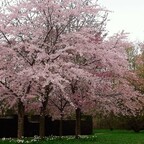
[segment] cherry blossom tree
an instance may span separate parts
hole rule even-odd
[[[5,106],[5,110],[8,110],[14,108],[16,112],[17,110],[18,116],[18,138],[20,138],[24,133],[23,134],[24,124],[24,111],[25,103],[26,103],[25,99],[27,95],[30,91],[31,85],[31,79],[26,76],[24,76],[22,77],[17,74],[23,69],[24,65],[23,66],[23,61],[19,61],[19,59],[16,55],[14,56],[11,50],[6,47],[8,46],[4,44],[4,45],[2,44],[0,56],[0,60],[1,64],[0,69],[0,80],[1,92],[1,96],[0,101],[3,103],[0,105],[6,104]]]
[[[143,47],[143,43],[139,43],[129,51],[134,54],[132,55],[128,55],[130,60],[132,59],[133,60],[129,62],[130,64],[130,68],[131,74],[127,76],[127,79],[132,86],[133,86],[135,90],[139,92],[139,97],[137,97],[137,99],[139,102],[139,107],[138,107],[140,110],[143,109],[143,98],[144,90],[143,79],[144,81],[143,77],[143,73],[144,69],[143,64],[144,58]]]
[[[62,77],[62,73],[64,68],[71,68],[71,73],[76,70],[78,70],[75,74],[79,74],[79,71],[83,72],[72,60],[75,54],[80,53],[81,55],[90,51],[90,47],[88,45],[84,47],[78,44],[79,40],[81,41],[80,44],[82,44],[82,41],[86,44],[89,44],[89,36],[82,37],[89,31],[93,31],[93,36],[98,40],[102,35],[103,27],[105,26],[106,16],[106,11],[101,8],[97,3],[91,3],[91,1],[81,1],[83,0],[75,1],[71,0],[65,1],[58,1],[60,0],[50,1],[47,0],[43,1],[39,0],[33,1],[25,0],[27,1],[18,1],[14,4],[9,4],[1,11],[0,38],[2,49],[4,45],[8,48],[5,51],[11,51],[12,57],[18,58],[12,62],[14,63],[18,61],[23,62],[22,66],[22,70],[17,72],[15,80],[19,81],[26,76],[32,80],[33,79],[40,85],[43,92],[39,94],[39,98],[41,103],[40,118],[40,133],[41,139],[44,135],[44,119],[46,107],[48,101],[49,95],[51,91],[58,87],[64,92],[64,87],[69,81]],[[19,101],[22,101],[21,97]],[[78,39],[76,42],[76,37]],[[17,89],[20,91],[20,88]],[[4,72],[2,69],[2,73]]]
[[[75,108],[78,121],[76,125],[78,128],[76,134],[77,138],[80,133],[79,129],[80,125],[78,122],[80,118],[79,115],[82,109],[86,110],[89,105],[93,105],[89,102],[100,101],[105,105],[108,100],[110,104],[116,100],[115,96],[119,95],[124,99],[128,96],[122,94],[126,92],[120,93],[122,89],[118,83],[123,83],[123,89],[130,90],[127,83],[124,82],[123,78],[128,69],[127,58],[125,48],[130,45],[125,39],[125,34],[123,33],[118,34],[107,40],[104,39],[106,35],[105,29],[105,25],[107,21],[107,13],[109,12],[98,5],[97,1],[85,0],[18,0],[15,4],[11,3],[7,5],[1,10],[0,19],[0,46],[1,50],[0,55],[2,55],[1,62],[0,77],[2,86],[1,91],[5,90],[7,92],[3,95],[6,99],[7,95],[16,97],[12,101],[18,98],[18,107],[22,107],[25,101],[27,107],[34,106],[34,102],[39,109],[40,119],[40,137],[44,138],[45,117],[48,106],[49,99],[52,97],[52,93],[56,94],[59,89],[64,99],[70,103]],[[24,108],[20,108],[23,112],[24,115]],[[18,137],[22,137],[22,132]],[[110,105],[107,105],[108,110]]]
[[[132,108],[132,105],[129,105],[130,99],[135,97],[137,93],[136,93],[132,87],[130,87],[128,83],[125,78],[124,79],[126,73],[129,72],[126,52],[126,48],[130,47],[131,45],[130,43],[125,40],[125,35],[123,32],[120,34],[118,34],[112,38],[109,39],[98,43],[96,42],[92,39],[91,40],[90,38],[92,45],[94,41],[94,47],[95,45],[97,49],[96,49],[94,54],[92,55],[88,55],[89,53],[85,54],[85,56],[81,55],[75,55],[74,60],[79,66],[81,68],[85,71],[90,72],[88,73],[84,73],[81,71],[79,71],[80,75],[69,77],[71,75],[69,70],[65,69],[63,73],[67,78],[70,82],[70,83],[67,87],[67,89],[69,96],[70,101],[75,108],[76,110],[76,114],[77,118],[76,123],[76,135],[77,139],[79,134],[80,136],[80,115],[81,111],[83,112],[87,111],[92,113],[92,110],[97,106],[93,103],[95,103],[109,111],[113,110],[115,113],[119,113],[122,107],[118,106],[123,104],[123,109],[127,105]],[[122,99],[123,103],[119,103]],[[135,103],[133,106],[136,107]],[[76,70],[72,72],[74,73]],[[83,80],[81,79],[84,78]]]

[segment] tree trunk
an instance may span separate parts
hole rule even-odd
[[[81,110],[82,109],[78,108],[76,110],[76,119],[75,132],[75,138],[78,139],[80,134],[81,134]]]
[[[59,129],[59,133],[60,139],[62,137],[63,133],[63,114],[61,114],[60,122]]]
[[[42,112],[40,116],[40,121],[39,125],[40,123],[39,128],[39,135],[42,140],[45,136],[45,114]]]
[[[45,92],[44,101],[42,102],[42,106],[40,110],[40,116],[39,131],[39,135],[42,140],[45,136],[45,114],[48,102],[50,92],[53,90],[52,83],[49,83],[49,84],[45,86]]]
[[[40,112],[40,117],[39,130],[39,135],[42,140],[45,136],[45,113],[48,100],[47,98],[42,104],[42,106]]]
[[[24,136],[24,117],[25,109],[23,103],[22,104],[21,100],[19,100],[18,105],[18,129],[17,136],[19,140],[20,138],[21,140],[22,136]]]

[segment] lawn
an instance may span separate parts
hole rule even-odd
[[[95,131],[94,136],[97,136],[96,141],[97,144],[144,144],[144,132],[136,133],[132,131],[116,130],[111,131],[109,130],[97,130],[99,131]]]
[[[0,144],[5,144],[9,143],[13,144],[20,143],[24,143],[39,144],[37,143],[44,144],[144,144],[144,132],[137,133],[131,132],[133,131],[116,130],[111,131],[109,130],[95,130],[93,135],[87,136],[83,136],[79,139],[78,140],[74,139],[75,138],[71,136],[69,137],[64,137],[61,139],[57,138],[59,137],[54,137],[46,138],[45,140],[41,141],[40,141],[38,137],[36,137],[32,139],[26,139],[17,141],[13,139],[10,139],[9,142],[4,138],[0,140]]]

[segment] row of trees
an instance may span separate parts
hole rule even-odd
[[[130,83],[127,79],[126,75],[133,72],[129,72],[129,64],[126,51],[126,48],[132,47],[132,44],[126,40],[126,36],[124,32],[117,34],[110,38],[105,39],[106,33],[107,33],[105,29],[107,21],[107,16],[109,11],[99,6],[97,1],[87,0],[19,0],[14,2],[6,1],[7,0],[1,2],[0,13],[0,91],[1,113],[3,113],[9,110],[14,110],[18,115],[18,138],[23,137],[24,115],[25,113],[29,114],[31,113],[40,115],[40,137],[44,138],[45,115],[50,115],[54,117],[58,116],[62,120],[64,116],[73,113],[75,110],[76,116],[76,138],[80,133],[80,116],[81,112],[94,113],[96,109],[102,109],[116,113],[122,110],[124,114],[128,112],[126,108],[133,109],[137,107],[137,99],[139,94]]]
[[[116,115],[112,112],[110,112],[106,115],[101,114],[103,113],[97,113],[97,115],[94,119],[93,122],[94,120],[94,128],[97,129],[105,129],[114,130],[118,129],[133,130],[133,131],[138,133],[139,132],[142,130],[144,130],[144,113],[143,115],[144,110],[142,109],[140,110],[135,112],[135,115],[126,115],[118,114]]]

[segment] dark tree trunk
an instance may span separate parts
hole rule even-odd
[[[81,134],[81,110],[82,109],[78,108],[76,110],[76,119],[75,132],[75,138],[78,139],[80,134]]]
[[[44,101],[42,102],[42,106],[40,112],[40,116],[39,131],[39,135],[42,140],[45,136],[45,115],[48,102],[50,92],[52,91],[53,87],[52,88],[52,83],[50,83],[46,86],[45,87],[45,92]]]
[[[24,118],[25,108],[22,102],[20,101],[22,100],[19,100],[18,105],[18,129],[17,136],[19,140],[20,138],[21,140],[22,136],[24,136]]]
[[[40,112],[40,117],[39,130],[39,135],[42,140],[45,136],[45,115],[46,107],[48,102],[48,98],[47,97],[43,103],[42,101],[42,106]]]
[[[40,117],[40,121],[39,125],[40,123],[39,130],[39,135],[42,140],[45,136],[45,114],[43,113],[41,113]]]
[[[63,133],[63,114],[61,114],[60,122],[59,129],[59,133],[60,139],[62,137]]]
[[[40,113],[40,117],[39,130],[39,135],[42,140],[45,136],[45,113],[47,102],[47,100],[43,102],[42,105]]]

